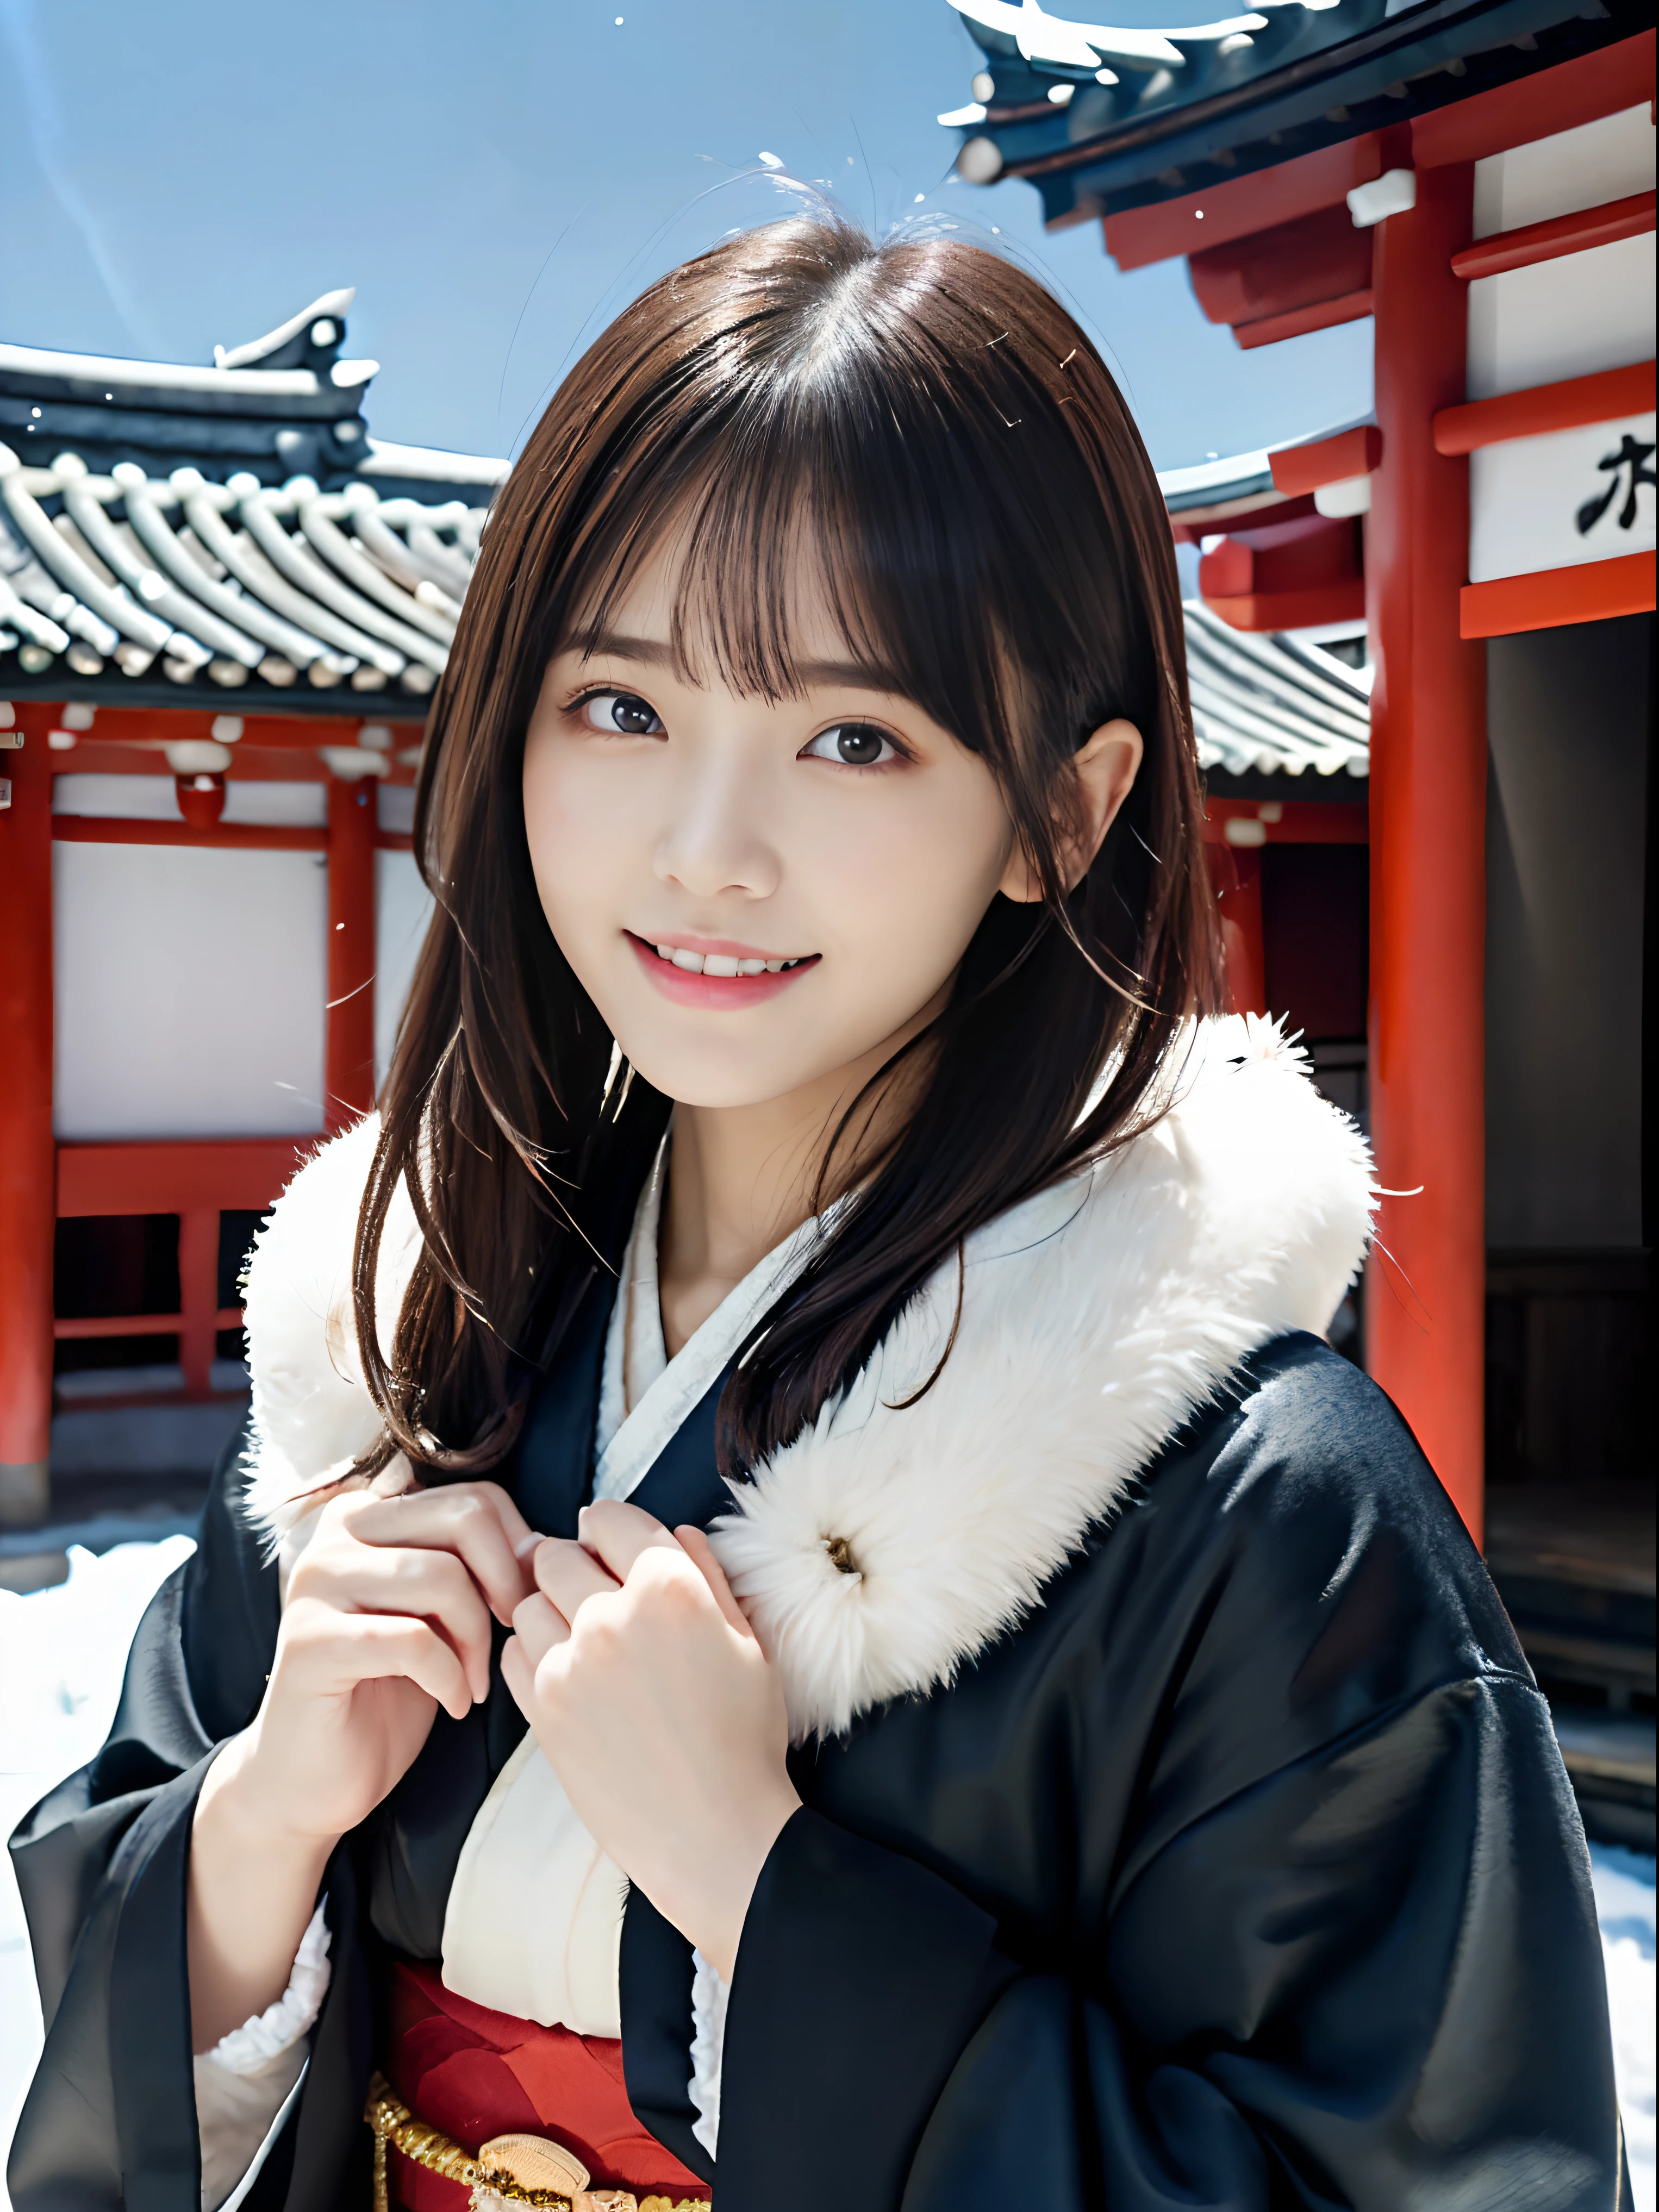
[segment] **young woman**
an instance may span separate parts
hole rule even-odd
[[[1389,1404],[1319,1337],[1363,1256],[1374,1193],[1365,1148],[1267,1024],[1221,1018],[1168,522],[1124,403],[1086,338],[1030,277],[959,240],[870,245],[838,223],[801,218],[732,240],[652,288],[566,380],[499,499],[428,737],[416,841],[438,905],[379,1115],[319,1151],[273,1212],[249,1270],[252,1435],[216,1485],[198,1551],[146,1616],[107,1747],[32,1814],[15,1842],[49,2029],[10,2166],[16,2212],[73,2208],[586,2203],[605,2190],[732,2211],[1614,2205],[1621,2163],[1587,1858],[1543,1703],[1463,1529]]]

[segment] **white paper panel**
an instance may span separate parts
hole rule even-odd
[[[1652,359],[1655,352],[1655,264],[1653,236],[1648,234],[1479,280],[1469,284],[1468,391],[1471,401]]]
[[[412,786],[389,785],[383,783],[378,787],[376,796],[378,825],[380,830],[410,834],[414,825],[416,792]]]
[[[1508,441],[1472,453],[1469,580],[1477,581],[1590,562],[1655,549],[1656,496],[1650,483],[1637,489],[1632,527],[1621,524],[1632,485],[1633,463],[1626,458],[1617,469],[1602,471],[1599,464],[1619,454],[1626,435],[1648,447],[1645,466],[1652,468],[1656,417],[1650,415]],[[1598,504],[1612,484],[1614,495],[1599,517],[1581,532],[1577,518],[1588,504]]]
[[[86,817],[182,821],[172,775],[80,774],[57,774],[53,779],[52,811],[57,814]]]
[[[1484,159],[1475,164],[1474,236],[1480,238],[1626,198],[1652,188],[1655,183],[1655,131],[1646,101],[1619,113]]]
[[[321,854],[58,842],[53,849],[56,1010],[56,1133],[64,1139],[306,1133],[322,1127],[327,883]]]
[[[412,854],[380,849],[375,854],[376,884],[375,1081],[377,1094],[388,1068],[396,1032],[434,903],[419,876]],[[401,794],[382,790],[382,799]]]
[[[233,773],[227,777],[224,822],[267,825],[325,828],[327,820],[327,787],[319,781],[271,781],[238,777]]]
[[[70,816],[181,821],[173,778],[170,775],[136,773],[123,775],[69,773],[58,774],[53,779],[53,812]],[[237,778],[234,774],[228,778],[223,821],[234,823],[325,828],[326,824],[326,788],[319,781],[280,781]]]

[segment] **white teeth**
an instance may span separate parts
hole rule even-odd
[[[653,947],[659,957],[687,973],[702,973],[719,977],[755,976],[763,973],[776,973],[795,968],[808,956],[799,956],[791,958],[741,958],[722,955],[704,955],[659,943]]]

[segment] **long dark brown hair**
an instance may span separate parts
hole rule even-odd
[[[614,1065],[612,1037],[550,934],[532,878],[520,789],[526,729],[550,658],[597,635],[636,565],[671,527],[686,533],[672,640],[684,671],[774,699],[793,695],[790,585],[807,547],[823,574],[850,655],[988,762],[1043,895],[1030,906],[994,896],[964,959],[947,1009],[913,1046],[915,1100],[781,1302],[752,1334],[720,1405],[721,1463],[740,1471],[795,1434],[854,1376],[908,1300],[975,1227],[1121,1141],[1146,1121],[1157,1074],[1182,1022],[1218,1001],[1172,536],[1149,459],[1115,384],[1079,326],[1030,275],[956,236],[872,242],[839,217],[813,215],[735,236],[653,285],[595,343],[562,384],[498,496],[428,726],[416,808],[416,852],[436,904],[382,1097],[380,1134],[358,1223],[353,1287],[367,1381],[386,1424],[372,1466],[401,1448],[431,1480],[483,1473],[512,1447],[532,1389],[598,1269],[614,1263],[643,1162],[665,1121],[669,1103]],[[1122,715],[1144,734],[1145,765],[1097,860],[1068,893],[1060,856],[1075,805],[1068,759],[1098,725]],[[375,1328],[374,1281],[386,1210],[401,1181],[424,1237],[387,1357]],[[834,1192],[832,1141],[819,1198]]]

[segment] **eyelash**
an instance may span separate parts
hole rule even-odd
[[[563,710],[568,715],[577,715],[597,701],[604,699],[623,699],[636,700],[647,709],[659,726],[656,732],[636,733],[617,730],[609,733],[619,736],[633,734],[665,735],[666,732],[660,715],[644,696],[623,687],[610,685],[596,685],[588,687],[568,702]],[[601,734],[595,725],[595,734]]]
[[[893,732],[873,722],[850,720],[830,725],[809,741],[798,757],[825,759],[827,756],[813,753],[811,748],[844,731],[866,732],[891,748],[891,757],[865,763],[845,762],[830,763],[862,774],[881,773],[911,763],[915,756]]]
[[[830,725],[810,739],[796,757],[826,758],[812,753],[811,748],[842,730],[868,731],[892,749],[890,757],[866,763],[842,762],[830,763],[863,774],[880,773],[914,761],[914,755],[897,736],[874,722],[849,720]],[[592,686],[569,700],[563,712],[574,716],[600,699],[636,699],[647,708],[659,725],[658,732],[640,734],[667,734],[660,715],[644,696],[617,686]],[[631,734],[619,731],[615,735]]]

